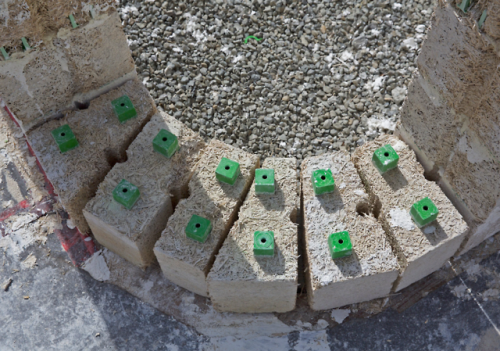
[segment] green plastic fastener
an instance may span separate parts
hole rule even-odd
[[[9,60],[9,56],[7,52],[4,47],[0,47],[0,51],[5,60]]]
[[[330,252],[332,259],[342,258],[348,256],[352,254],[352,245],[348,231],[344,231],[340,232],[337,232],[329,235],[328,239],[328,243]]]
[[[274,169],[255,169],[255,190],[256,194],[275,194],[275,174]]]
[[[121,204],[126,208],[130,210],[134,205],[140,196],[140,192],[138,187],[124,179],[117,185],[113,191],[113,196],[114,200]]]
[[[462,0],[462,3],[457,7],[460,8],[465,14],[467,11],[467,10],[470,6],[470,1],[472,0]]]
[[[21,38],[23,51],[26,51],[31,49],[31,48],[26,38],[24,37]]]
[[[479,28],[482,28],[487,17],[487,9],[486,9],[483,11],[478,23]]]
[[[253,251],[255,256],[274,256],[274,245],[275,247],[274,238],[274,231],[254,231],[254,247]]]
[[[73,14],[70,14],[68,17],[70,21],[72,28],[77,28],[78,26],[74,17]]]
[[[427,197],[413,204],[410,211],[410,214],[417,226],[420,228],[434,221],[437,217],[439,212],[436,206],[429,197]]]
[[[95,11],[92,5],[90,7],[89,14],[92,19],[93,19],[97,16],[96,15]]]
[[[136,116],[137,114],[136,110],[132,103],[130,99],[126,94],[121,97],[116,99],[111,102],[115,113],[119,119],[120,123],[124,123],[128,120]]]
[[[172,133],[162,128],[153,140],[153,147],[155,151],[163,155],[168,158],[172,157],[175,152],[179,149],[178,138]]]
[[[382,174],[394,168],[398,165],[399,156],[390,144],[385,145],[376,150],[373,154],[372,161],[375,166]]]
[[[315,195],[321,195],[327,193],[332,193],[335,189],[335,182],[332,173],[330,169],[321,169],[313,172],[311,178],[312,183]]]
[[[230,185],[234,185],[240,173],[240,167],[239,163],[223,157],[220,162],[216,170],[216,178],[220,181],[226,183]]]
[[[186,236],[191,239],[199,242],[204,243],[207,239],[212,229],[212,225],[211,221],[203,217],[196,215],[192,215],[191,219],[185,229]]]
[[[75,136],[68,124],[62,126],[53,130],[51,133],[54,139],[58,146],[61,153],[66,152],[75,148],[79,145],[78,141]]]
[[[263,40],[262,38],[258,38],[254,36],[247,36],[244,40],[245,45],[247,43],[249,39],[253,39],[257,41],[259,41]]]

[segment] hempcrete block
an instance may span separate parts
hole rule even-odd
[[[369,199],[357,172],[347,153],[342,151],[306,158],[301,167],[301,181],[302,187],[306,261],[307,265],[306,278],[309,304],[313,310],[324,310],[383,297],[389,294],[393,285],[399,274],[397,261],[380,223],[370,213]],[[329,252],[328,239],[329,234],[346,230],[349,234],[354,251],[350,256],[333,260]],[[331,169],[336,185],[333,193],[315,196],[310,175],[317,169]]]
[[[379,212],[379,218],[398,256],[399,264],[403,270],[395,286],[396,291],[401,290],[438,269],[456,252],[468,230],[468,226],[437,184],[426,180],[423,175],[423,169],[417,161],[414,153],[403,142],[392,136],[386,135],[378,138],[357,148],[353,155],[353,161],[366,187],[377,212]],[[438,206],[439,214],[436,221],[420,229],[414,224],[409,213],[412,204],[428,196]],[[372,164],[371,159],[373,152],[380,147],[389,143],[400,156],[398,167],[388,172],[382,176]]]
[[[88,232],[89,228],[83,216],[82,211],[88,201],[94,196],[98,186],[116,161],[125,161],[125,150],[156,110],[153,102],[146,88],[137,80],[133,80],[92,101],[88,109],[68,112],[63,118],[49,121],[27,133],[28,140],[42,166],[53,186],[63,206],[75,224],[82,233]],[[136,107],[137,116],[124,124],[120,124],[111,107],[111,101],[117,97],[127,93]],[[65,153],[61,153],[51,134],[53,130],[65,124],[69,124],[79,143],[78,147]]]
[[[127,150],[128,160],[123,163],[116,164],[99,186],[96,196],[88,202],[83,212],[95,237],[99,243],[132,263],[141,267],[146,267],[154,261],[153,247],[165,226],[172,212],[172,202],[177,202],[182,197],[187,197],[187,188],[190,177],[206,145],[199,135],[174,118],[164,113],[157,113],[151,119]],[[138,187],[140,192],[140,198],[129,211],[113,200],[112,191],[123,178]],[[180,148],[171,158],[167,158],[153,150],[152,141],[161,129],[166,129],[177,136]]]
[[[82,102],[88,101],[112,89],[135,76],[135,66],[117,12],[110,15],[103,14],[86,24],[75,29],[61,28],[55,37],[46,37],[43,47],[12,55],[9,61],[0,61],[0,85],[2,89],[0,95],[25,131],[56,117],[67,110],[75,109],[75,101]]]
[[[276,190],[275,194],[256,195],[253,184],[238,215],[239,219],[232,228],[217,256],[213,266],[207,278],[209,295],[216,310],[223,312],[257,313],[262,312],[284,312],[294,310],[296,301],[298,272],[298,240],[296,218],[299,205],[299,186],[296,169],[296,158],[267,158],[261,168],[275,169],[275,178]],[[255,256],[253,252],[254,240],[254,231],[274,231],[275,249],[273,257]]]
[[[189,198],[180,201],[161,236],[154,247],[154,251],[163,272],[167,278],[178,285],[203,296],[207,296],[208,292],[206,278],[213,263],[216,255],[236,218],[240,206],[250,187],[253,183],[254,171],[259,165],[259,157],[255,156],[216,140],[212,140],[203,154],[189,183]],[[200,243],[187,238],[185,232],[185,228],[193,214],[209,219],[212,223],[213,228],[206,242]],[[241,172],[236,182],[233,186],[220,182],[215,178],[215,171],[222,157],[230,159],[239,163]]]

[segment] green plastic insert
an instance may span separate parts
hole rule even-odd
[[[136,110],[132,103],[130,99],[126,94],[121,97],[116,99],[111,102],[115,113],[119,119],[120,123],[124,123],[128,120],[136,116],[137,114]]]
[[[410,214],[416,224],[420,228],[434,221],[437,217],[439,212],[436,206],[429,197],[427,197],[413,204],[410,211]]]
[[[226,183],[230,185],[234,185],[240,173],[240,167],[239,163],[231,160],[227,158],[223,157],[220,162],[216,170],[216,178],[220,181]]]
[[[352,245],[348,231],[341,231],[343,232],[338,232],[331,234],[328,238],[328,243],[330,252],[332,259],[342,258],[348,256],[352,254]]]
[[[274,169],[255,169],[255,190],[256,194],[275,194],[275,174]]]
[[[204,243],[207,239],[212,229],[211,221],[203,217],[196,215],[192,215],[191,219],[185,229],[186,236],[191,239],[199,242]]]
[[[77,28],[78,26],[74,17],[73,14],[70,14],[68,17],[70,21],[72,28]]]
[[[117,185],[113,191],[113,196],[114,200],[121,204],[126,208],[130,210],[134,205],[140,196],[140,192],[138,187],[122,178],[122,181]]]
[[[382,174],[396,167],[397,167],[399,156],[390,144],[388,144],[376,150],[373,154],[372,161],[375,166]]]
[[[253,251],[255,256],[274,256],[274,231],[254,231],[254,247]]]
[[[23,51],[26,51],[31,49],[31,48],[26,38],[24,37],[21,38]]]
[[[315,195],[321,195],[327,193],[332,193],[335,188],[335,182],[332,173],[330,169],[320,169],[313,172],[311,178]]]
[[[0,51],[5,60],[9,60],[9,56],[7,52],[4,47],[0,47]]]
[[[162,128],[153,140],[153,147],[155,151],[163,155],[168,158],[172,157],[173,154],[177,151],[179,147],[178,140],[177,136],[168,131]]]
[[[62,126],[53,130],[51,133],[54,139],[58,146],[61,153],[63,153],[75,148],[79,145],[78,141],[75,136],[68,124]]]

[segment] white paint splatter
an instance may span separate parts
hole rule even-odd
[[[411,230],[415,229],[415,226],[411,217],[411,216],[408,211],[400,209],[401,208],[394,208],[389,211],[390,218],[390,222],[392,227],[400,227],[407,230]]]
[[[95,279],[101,281],[106,281],[110,279],[110,271],[103,255],[103,250],[98,250],[100,251],[95,252],[93,256],[92,256],[84,262],[82,268],[86,271]]]
[[[463,153],[467,155],[467,160],[471,163],[476,164],[474,163],[479,163],[485,161],[491,161],[492,157],[488,149],[485,148],[477,138],[471,135],[467,135],[466,132],[460,139],[458,143],[458,150]]]
[[[331,317],[338,323],[340,324],[348,317],[351,312],[349,309],[333,309],[331,313]]]

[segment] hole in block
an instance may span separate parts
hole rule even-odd
[[[63,137],[67,134],[64,133],[59,134]]]
[[[84,110],[89,108],[90,104],[90,102],[86,101],[88,102],[81,102],[75,101],[74,103],[75,107],[79,110]]]
[[[265,243],[267,241],[266,238],[261,238],[261,243]]]
[[[127,190],[129,189],[125,188],[121,191],[125,193],[129,191]]]
[[[324,180],[327,178],[323,175],[322,177],[321,175],[321,179]]]
[[[196,223],[195,226],[196,228],[200,228],[201,226],[201,224],[200,223]]]
[[[388,151],[387,153],[386,151],[384,154],[385,157],[388,157],[389,155]]]
[[[120,106],[122,106],[122,107],[126,105],[123,103],[121,103]]]
[[[167,142],[167,138],[165,137],[163,137],[162,140],[163,141],[165,142],[166,140]]]
[[[228,166],[227,164],[225,167],[226,170],[229,170],[230,168],[229,164]]]
[[[341,239],[339,239],[338,242],[339,244],[343,244],[344,241]]]
[[[263,175],[262,177],[263,179],[267,179],[268,178],[267,175]]]
[[[423,209],[426,211],[428,211],[429,207],[428,209],[428,206],[423,206]]]

